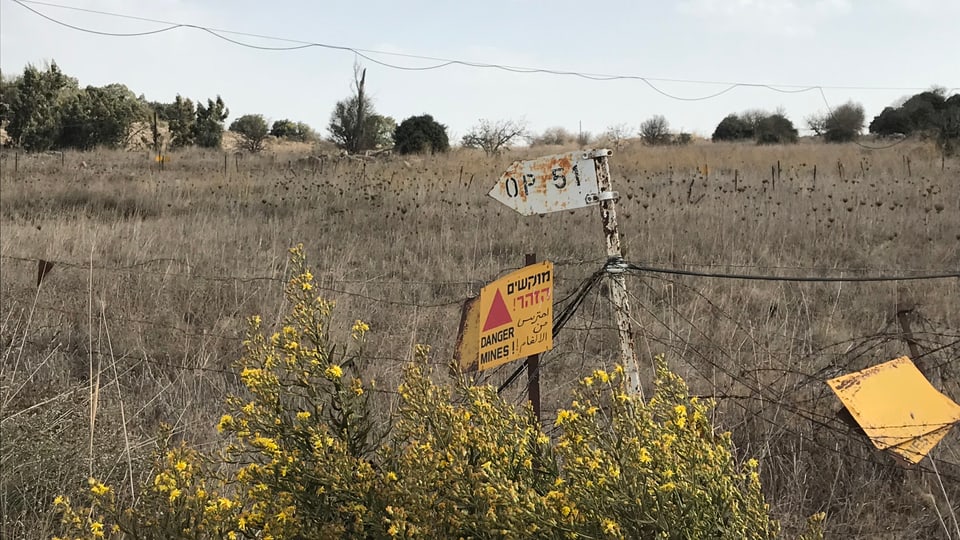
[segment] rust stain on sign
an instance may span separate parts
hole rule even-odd
[[[878,449],[890,451],[913,463],[917,463],[926,456],[960,419],[960,406],[934,388],[908,357],[901,357],[891,361],[827,381],[827,383]]]
[[[542,214],[589,206],[587,196],[598,192],[595,168],[589,152],[576,151],[548,156],[526,161],[517,161],[511,164],[501,176],[488,195],[524,215]]]

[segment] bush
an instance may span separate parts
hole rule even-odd
[[[91,478],[88,497],[77,506],[60,496],[56,500],[65,533],[82,538],[324,538],[462,537],[549,538],[773,538],[777,532],[761,493],[756,460],[739,465],[733,456],[729,434],[716,434],[709,420],[711,405],[690,397],[685,384],[659,360],[655,395],[647,403],[627,393],[622,369],[596,371],[582,382],[569,409],[558,411],[553,441],[542,430],[530,413],[500,399],[493,387],[468,385],[461,377],[452,388],[437,385],[426,361],[427,348],[417,347],[417,360],[406,368],[397,391],[396,414],[382,430],[374,426],[373,399],[384,395],[373,381],[365,379],[363,345],[368,326],[359,320],[353,325],[349,347],[337,345],[329,334],[331,304],[315,296],[312,276],[298,247],[291,256],[294,274],[285,291],[292,306],[279,331],[266,338],[259,317],[252,317],[239,366],[243,392],[231,398],[217,429],[228,439],[225,448],[205,454],[187,446],[161,448],[136,505],[123,504],[113,488]]]
[[[393,134],[394,147],[400,154],[445,152],[449,150],[449,141],[445,126],[435,121],[431,115],[426,114],[419,116],[413,116],[406,119],[397,127]]]
[[[828,142],[850,142],[856,140],[862,130],[865,120],[865,114],[863,106],[857,103],[849,102],[832,110],[826,117],[823,124],[824,132],[824,139]]]
[[[526,122],[520,121],[504,120],[492,121],[483,118],[461,138],[461,145],[466,148],[476,148],[481,149],[488,155],[498,155],[502,150],[509,149],[516,140],[523,137],[527,134]]]
[[[798,138],[798,131],[790,120],[781,114],[773,114],[759,121],[756,128],[755,137],[758,144],[777,144],[796,143]]]
[[[730,114],[721,121],[716,128],[712,136],[713,142],[724,141],[735,141],[754,138],[754,126],[746,120],[735,114]]]
[[[237,133],[240,137],[239,145],[243,149],[252,153],[257,153],[263,150],[268,133],[268,127],[266,122],[262,115],[258,114],[249,114],[240,117],[233,121],[229,128],[230,131]]]
[[[269,134],[279,139],[284,139],[301,142],[309,142],[315,140],[317,136],[313,129],[307,124],[303,122],[294,122],[288,119],[274,121]]]
[[[671,143],[671,136],[669,130],[669,124],[665,117],[661,115],[655,115],[640,124],[639,134],[644,143],[650,145],[662,145]]]

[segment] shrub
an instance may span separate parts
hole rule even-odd
[[[772,114],[759,122],[756,128],[755,137],[758,144],[780,144],[793,143],[797,142],[798,136],[798,132],[791,121],[782,114]]]
[[[394,147],[399,153],[404,154],[429,152],[431,153],[449,151],[449,141],[445,126],[435,121],[431,115],[426,114],[419,116],[413,116],[406,119],[397,127],[393,134]]]
[[[865,121],[865,113],[862,105],[851,101],[835,108],[827,115],[824,121],[824,139],[828,142],[847,142],[854,141],[859,136]]]
[[[469,385],[462,377],[451,388],[437,384],[427,362],[427,348],[417,346],[417,359],[406,368],[396,392],[396,413],[382,430],[374,427],[373,397],[382,395],[374,381],[364,379],[363,347],[367,324],[355,322],[348,347],[336,344],[329,332],[332,304],[315,296],[312,276],[298,247],[292,253],[294,274],[285,291],[292,307],[278,332],[265,336],[259,317],[252,317],[239,366],[243,392],[227,399],[228,411],[218,423],[227,445],[207,455],[186,445],[158,450],[153,470],[134,507],[120,503],[113,488],[91,478],[88,497],[78,505],[58,496],[64,532],[82,538],[337,538],[450,537],[561,538],[773,538],[778,531],[763,501],[755,459],[738,466],[728,434],[715,432],[709,421],[711,405],[690,397],[685,384],[659,360],[656,390],[649,403],[627,393],[622,369],[598,370],[582,380],[570,408],[557,412],[554,440],[547,436],[527,409],[519,409],[499,398],[494,387]]]
[[[661,115],[655,115],[640,124],[639,134],[644,143],[650,145],[658,145],[669,144],[671,140],[671,136],[669,130],[669,124],[665,117]]]
[[[261,114],[248,114],[238,118],[231,123],[229,130],[236,133],[240,136],[239,144],[241,148],[252,153],[257,153],[263,150],[268,133],[268,128],[267,123]]]
[[[716,128],[712,136],[713,142],[722,141],[734,141],[748,139],[752,139],[754,135],[754,126],[746,120],[735,114],[730,114],[721,121]]]
[[[527,134],[527,129],[524,121],[501,120],[493,121],[482,119],[461,138],[461,145],[466,148],[476,148],[481,149],[488,155],[498,155],[502,150],[509,149],[516,140],[523,137]]]

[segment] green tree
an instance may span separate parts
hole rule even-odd
[[[54,61],[45,70],[41,70],[32,65],[27,66],[18,81],[16,91],[9,91],[14,100],[10,107],[9,123],[6,127],[8,134],[16,144],[29,151],[44,151],[55,147],[60,133],[62,108],[66,100],[78,91],[77,81],[63,73]]]
[[[400,154],[446,152],[449,148],[449,141],[445,126],[435,121],[431,115],[426,114],[419,116],[412,116],[404,120],[395,130],[393,135],[394,147]]]
[[[196,128],[196,115],[193,102],[188,98],[184,98],[178,94],[175,99],[172,109],[167,113],[171,116],[168,117],[169,129],[171,137],[171,146],[180,148],[193,145],[195,141]]]
[[[196,122],[194,126],[195,142],[198,146],[205,148],[220,148],[224,129],[224,122],[229,115],[229,111],[226,107],[221,97],[218,95],[215,100],[208,99],[206,106],[198,102],[196,105]]]
[[[372,100],[365,92],[365,82],[366,70],[355,65],[354,80],[354,90],[352,95],[336,104],[332,113],[328,127],[331,141],[341,148],[353,153],[389,146],[392,142],[392,137],[396,124],[392,118],[376,114]]]
[[[258,153],[264,149],[266,139],[269,133],[267,123],[261,114],[248,114],[240,117],[233,121],[229,128],[230,131],[236,133],[240,136],[240,147],[249,152],[254,153]]]
[[[270,131],[270,135],[277,138],[294,139],[297,133],[297,124],[291,120],[287,119],[273,121]]]
[[[909,114],[901,108],[887,107],[872,120],[869,126],[869,131],[880,136],[907,135],[912,132],[912,123]]]
[[[295,122],[288,119],[278,120],[273,122],[270,132],[272,136],[293,141],[308,142],[316,140],[317,136],[314,130],[307,124],[303,122]]]
[[[648,145],[658,145],[669,144],[671,140],[671,136],[669,130],[669,124],[665,117],[661,115],[656,115],[641,123],[640,127],[639,134],[644,143]]]
[[[747,139],[752,139],[754,136],[754,126],[751,122],[739,115],[735,114],[730,114],[723,119],[717,126],[712,136],[713,142],[722,141],[735,141]]]
[[[12,118],[15,103],[18,99],[20,81],[20,77],[8,77],[4,74],[0,73],[0,126],[6,126]]]
[[[830,111],[824,120],[823,125],[823,131],[824,139],[828,142],[848,142],[856,140],[860,134],[865,122],[865,113],[862,105],[851,101],[837,107]]]
[[[917,134],[926,137],[935,137],[942,150],[949,154],[955,150],[960,140],[960,130],[957,126],[960,118],[960,93],[948,97],[945,89],[934,87],[933,89],[911,96],[899,106],[885,108],[880,115],[874,117],[869,126],[870,132],[883,136],[898,134],[908,135]]]
[[[798,131],[787,117],[781,113],[774,113],[760,120],[756,128],[755,137],[758,144],[784,144],[797,142],[798,136]]]
[[[128,143],[135,122],[146,119],[146,107],[138,100],[135,94],[122,84],[110,84],[103,87],[90,86],[66,99],[61,112],[61,128],[57,142],[57,147],[89,150],[99,146],[122,148]]]

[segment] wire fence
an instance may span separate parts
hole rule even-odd
[[[586,344],[581,348],[579,369],[568,370],[572,347],[599,333],[610,339],[618,330],[610,321],[609,295],[600,289],[612,286],[604,277],[615,271],[631,276],[628,297],[636,312],[632,322],[639,331],[639,340],[668,351],[700,381],[710,381],[709,391],[697,395],[715,400],[728,411],[739,411],[746,422],[758,423],[769,430],[809,443],[818,449],[893,470],[901,465],[876,458],[869,439],[840,414],[824,412],[824,403],[836,403],[824,381],[850,371],[853,366],[869,361],[872,353],[883,347],[903,347],[904,331],[895,327],[895,319],[871,332],[815,347],[800,335],[770,333],[762,340],[735,314],[728,311],[688,281],[695,280],[771,281],[816,284],[951,280],[960,278],[960,271],[918,268],[902,274],[866,268],[840,270],[827,268],[706,264],[702,267],[738,268],[737,272],[703,271],[596,258],[555,262],[575,277],[566,277],[556,303],[554,334],[575,333],[557,349],[543,355],[536,376],[550,374],[551,392],[558,393],[574,387],[589,363]],[[317,289],[337,297],[396,308],[454,313],[466,296],[476,295],[482,285],[517,267],[505,267],[489,274],[446,280],[403,279],[383,276],[317,276]],[[37,270],[37,298],[50,272],[128,274],[201,283],[247,285],[263,283],[281,285],[288,280],[282,269],[261,275],[200,274],[186,261],[174,258],[155,258],[122,265],[105,265],[2,254],[5,277]],[[655,302],[660,293],[653,284],[659,282],[687,292],[709,306],[709,320],[723,321],[767,358],[781,358],[782,365],[740,366],[739,357],[698,320],[672,302]],[[960,329],[919,316],[920,327],[912,332],[912,339],[922,352],[912,360],[928,359],[928,369],[948,371],[954,384],[960,356]],[[171,323],[153,318],[114,314],[100,308],[95,318],[112,324],[137,325],[188,338],[228,344],[238,350],[244,337],[239,328],[234,332]],[[127,372],[145,364],[186,373],[207,373],[236,380],[236,371],[227,366],[164,358],[149,351],[119,351],[88,347],[83,353],[127,362]],[[532,377],[518,385],[526,366],[505,365],[481,374],[477,382],[496,385],[505,398],[523,403]],[[83,320],[91,317],[91,310],[57,304],[47,297],[21,309]],[[412,301],[354,290],[370,285],[380,290],[432,288],[441,295],[428,301]],[[410,363],[411,357],[372,349],[366,356],[372,361],[397,367]],[[960,482],[960,462],[941,458],[940,476]],[[18,337],[22,346],[49,352],[50,342],[21,336],[5,336],[10,347]],[[4,422],[65,397],[61,395],[3,415]],[[823,365],[791,366],[788,362],[799,357],[830,359]],[[860,455],[823,441],[827,435],[863,451]],[[774,409],[793,418],[792,423],[770,418],[763,410]],[[378,393],[394,400],[397,396],[393,390],[380,389]],[[555,409],[545,409],[547,433]],[[771,347],[771,338],[778,338],[781,348]],[[919,470],[934,472],[924,464]]]

